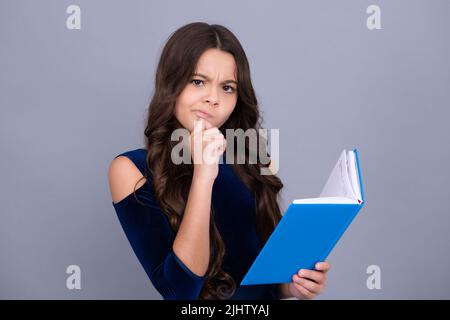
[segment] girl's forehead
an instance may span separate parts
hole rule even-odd
[[[229,53],[225,52],[215,49],[210,49],[203,53],[198,62],[195,69],[195,73],[204,75],[208,77],[215,77],[218,75],[224,78],[229,79],[233,79],[236,75],[236,65],[234,57]]]

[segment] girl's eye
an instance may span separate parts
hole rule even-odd
[[[234,93],[236,90],[231,86],[224,86],[223,89],[228,93]],[[198,85],[203,84],[203,80],[198,79],[195,79],[191,80],[191,82],[192,83],[196,86],[200,86]]]
[[[193,83],[197,86],[199,83],[199,82],[202,83],[203,81],[198,79],[194,79],[190,82]]]
[[[235,89],[231,86],[225,86],[222,88],[224,88],[226,92],[231,93],[235,92]],[[225,88],[230,88],[228,90]]]

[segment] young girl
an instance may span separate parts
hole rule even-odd
[[[238,162],[234,150],[231,163],[225,162],[227,145],[225,129],[259,129],[261,121],[257,100],[252,86],[248,61],[242,46],[234,35],[225,26],[192,23],[182,27],[171,35],[162,52],[156,74],[154,95],[150,104],[145,136],[146,148],[127,151],[115,157],[110,166],[108,174],[113,203],[122,227],[136,255],[154,286],[165,299],[276,299],[294,297],[301,299],[312,299],[325,288],[326,274],[330,267],[327,262],[318,263],[315,270],[299,270],[290,283],[263,285],[239,286],[241,281],[282,216],[276,199],[283,185],[276,175],[262,175],[260,169],[268,167],[259,161],[255,164],[248,161],[243,164]],[[173,141],[172,132],[183,128],[189,132],[188,149],[192,163],[174,163],[172,149],[179,141]],[[215,161],[200,161],[206,153]],[[250,147],[245,143],[247,161]],[[269,169],[274,170],[271,162]]]

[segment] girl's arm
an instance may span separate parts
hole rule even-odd
[[[211,202],[213,181],[197,178],[194,174],[191,186],[183,218],[173,244],[173,250],[180,260],[191,270],[196,274],[200,276],[205,275],[209,264],[210,250],[209,230]]]
[[[210,251],[210,234],[209,230],[210,222],[212,190],[214,182],[218,174],[218,166],[219,158],[224,151],[226,145],[225,138],[219,130],[206,120],[200,118],[195,124],[189,138],[192,158],[194,162],[194,171],[190,190],[182,221],[173,244],[173,250],[182,262],[197,275],[202,276],[206,274],[209,265]],[[204,161],[207,159],[213,159],[216,161],[210,162]]]

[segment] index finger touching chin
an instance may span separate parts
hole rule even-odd
[[[204,123],[204,127],[205,131],[207,129],[213,128],[214,126],[212,123],[205,119],[203,119]]]

